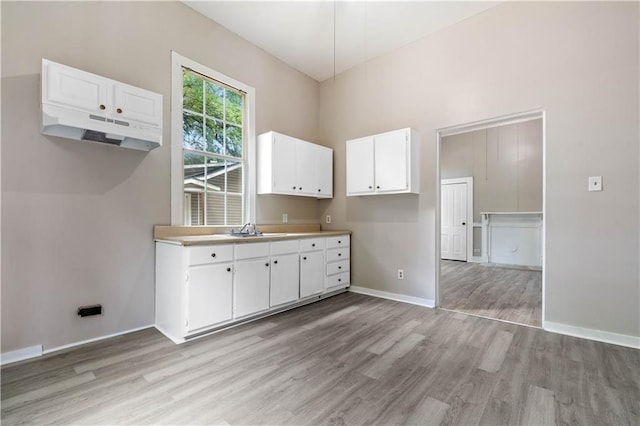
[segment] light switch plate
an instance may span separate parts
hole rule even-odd
[[[602,191],[602,176],[590,176],[588,182],[588,189],[590,192],[595,191]]]
[[[283,213],[282,216],[282,223],[287,223],[288,221],[288,215],[287,213]]]

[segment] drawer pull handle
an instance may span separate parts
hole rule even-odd
[[[119,115],[120,114],[124,111],[120,108],[117,108],[116,111]]]
[[[276,260],[272,263],[276,264],[279,262]]]
[[[229,267],[227,268],[226,269],[227,272],[231,272],[231,268]]]
[[[216,256],[216,253],[212,253],[211,256],[213,258],[217,257]]]
[[[307,260],[307,257],[303,257],[303,260]]]
[[[342,269],[342,267],[340,266],[338,266],[338,269]]]
[[[380,186],[376,186],[376,189],[380,189]]]
[[[372,186],[369,186],[368,189],[372,189]]]
[[[318,189],[318,192],[321,192],[321,189]]]
[[[314,243],[312,243],[312,247],[315,247],[317,245]]]
[[[100,104],[99,107],[100,110],[105,110],[106,108],[107,107],[103,104]]]
[[[338,253],[339,258],[342,254],[343,253]]]
[[[341,279],[339,277],[338,282],[341,282]]]
[[[341,244],[341,240],[338,240],[338,244]]]
[[[300,187],[299,190],[302,190],[304,188]]]
[[[296,188],[296,186],[293,186],[294,191]]]
[[[268,261],[266,264],[265,262],[265,266],[268,267],[269,265]]]

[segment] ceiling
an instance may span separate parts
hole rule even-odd
[[[468,1],[329,1],[183,1],[186,5],[201,13],[254,44],[296,69],[321,82],[370,59],[391,51],[495,6],[502,2]]]

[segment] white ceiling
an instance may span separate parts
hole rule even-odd
[[[318,81],[323,81],[356,65],[405,45],[490,8],[502,2],[468,1],[338,1],[183,1],[186,5],[206,16],[288,64]],[[335,15],[335,66],[334,61],[334,11]]]

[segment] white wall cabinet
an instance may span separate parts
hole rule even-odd
[[[140,88],[50,61],[43,60],[43,72],[46,76],[43,80],[43,103],[60,105],[86,111],[98,116],[115,120],[132,120],[160,127],[162,126],[162,95]]]
[[[275,194],[292,195],[323,198],[332,198],[333,180],[333,150],[308,142],[272,131],[258,136],[257,161],[257,173],[258,177],[257,190],[258,194]]]
[[[409,193],[419,193],[419,135],[413,129],[408,128],[346,141],[347,181],[347,196],[352,196]]]
[[[301,303],[307,303],[320,295],[348,287],[350,282],[349,262],[350,254],[350,235],[341,235],[334,237],[324,237],[250,242],[204,246],[183,246],[160,241],[156,242],[156,328],[176,343],[182,343],[189,337],[277,310],[287,309]]]

